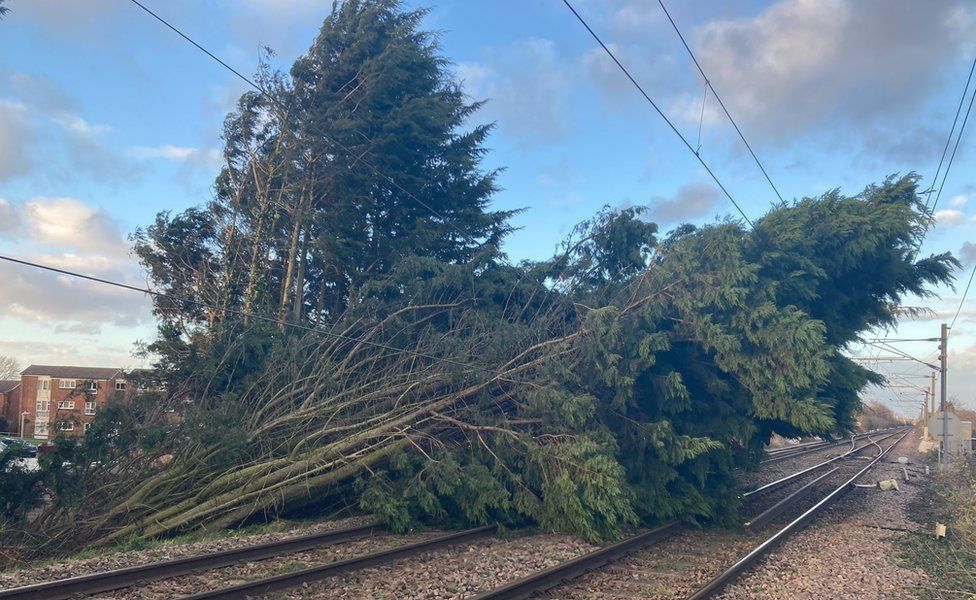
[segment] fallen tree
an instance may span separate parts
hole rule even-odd
[[[290,78],[264,72],[263,80],[279,102],[248,94],[227,122],[227,160],[210,207],[163,215],[136,236],[136,250],[156,288],[171,295],[156,300],[160,337],[149,347],[159,358],[152,391],[127,411],[101,416],[85,445],[65,447],[62,459],[83,468],[59,471],[51,485],[66,490],[37,520],[20,525],[51,548],[140,540],[297,513],[331,514],[363,509],[398,531],[424,524],[455,525],[495,522],[574,532],[596,541],[615,537],[626,524],[649,524],[668,519],[725,522],[735,519],[733,468],[754,464],[770,435],[826,435],[854,428],[861,388],[880,378],[842,355],[865,331],[894,323],[894,308],[907,293],[926,296],[933,285],[951,282],[956,260],[947,254],[918,258],[915,251],[930,217],[917,196],[917,176],[894,177],[851,198],[836,192],[775,207],[748,229],[733,221],[677,229],[661,239],[640,208],[602,212],[576,229],[551,260],[511,266],[497,250],[510,214],[486,212],[494,177],[477,169],[487,128],[456,132],[478,105],[467,105],[426,34],[416,31],[420,13],[401,13],[396,2],[378,0],[341,3]],[[324,143],[321,128],[383,164],[391,180],[356,166]],[[430,216],[390,180],[437,204],[441,218]],[[183,416],[179,424],[165,418],[171,408]]]
[[[852,428],[859,389],[878,378],[839,354],[845,344],[867,328],[891,322],[900,293],[926,293],[925,285],[949,280],[954,259],[946,255],[912,261],[914,245],[925,217],[915,194],[915,179],[892,180],[851,199],[832,194],[775,208],[748,231],[733,222],[679,230],[659,243],[638,209],[604,213],[580,229],[561,255],[548,262],[509,267],[488,252],[460,265],[419,258],[402,261],[390,275],[363,288],[360,303],[329,331],[297,334],[235,322],[201,333],[199,352],[172,383],[171,397],[187,401],[184,419],[155,451],[174,455],[164,467],[142,468],[136,485],[114,486],[95,512],[91,502],[58,508],[60,518],[101,536],[102,543],[232,525],[296,511],[334,512],[362,508],[399,531],[425,523],[456,525],[497,521],[579,533],[597,541],[614,537],[623,525],[673,519],[728,521],[735,518],[733,467],[755,460],[772,431],[819,436]],[[824,308],[840,298],[845,309],[832,319]]]

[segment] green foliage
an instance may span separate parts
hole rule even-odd
[[[902,298],[950,281],[958,262],[947,254],[917,259],[915,251],[929,217],[917,196],[917,176],[893,177],[853,198],[834,192],[777,206],[748,229],[733,221],[679,229],[662,238],[640,207],[603,211],[576,227],[551,260],[510,266],[498,252],[512,213],[489,210],[497,175],[480,167],[490,126],[468,126],[480,103],[467,101],[431,34],[420,29],[424,11],[408,11],[395,0],[349,0],[337,3],[311,48],[285,75],[262,66],[257,78],[269,95],[246,93],[224,123],[225,160],[208,207],[163,215],[135,236],[137,254],[157,289],[182,299],[156,298],[160,335],[151,345],[165,393],[104,418],[80,447],[63,442],[47,470],[66,508],[50,519],[73,524],[84,502],[96,507],[74,531],[95,533],[105,544],[224,526],[307,507],[361,507],[399,532],[428,524],[523,523],[608,541],[628,524],[650,525],[667,519],[730,522],[736,518],[734,467],[754,465],[771,433],[826,435],[853,427],[861,389],[878,377],[843,356],[844,349],[871,328],[890,325]],[[141,449],[138,462],[119,469],[123,447]],[[179,424],[163,419],[166,410],[179,410]]]

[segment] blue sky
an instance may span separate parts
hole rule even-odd
[[[178,211],[207,201],[216,171],[221,122],[244,85],[126,0],[7,0],[11,12],[0,23],[0,251],[140,284],[145,280],[128,254],[127,235],[162,210]],[[891,173],[915,170],[928,179],[933,175],[976,48],[976,7],[967,2],[944,0],[802,0],[709,2],[694,0],[668,6],[712,81],[786,199],[817,195],[835,186],[851,194]],[[606,205],[644,204],[668,228],[682,221],[699,222],[737,213],[671,131],[606,59],[560,0],[442,2],[431,7],[426,26],[441,33],[442,48],[471,97],[490,100],[475,121],[496,121],[486,167],[502,167],[497,208],[526,208],[505,248],[513,259],[546,257],[573,225]],[[0,265],[0,351],[22,361],[137,366],[132,343],[153,336],[148,303],[137,295]],[[146,4],[244,73],[254,72],[262,45],[276,50],[275,62],[285,69],[311,42],[332,2],[305,0],[144,0]],[[651,0],[576,0],[577,7],[692,143],[698,145],[703,82],[657,4]],[[709,96],[701,129],[701,154],[750,217],[759,218],[776,197]],[[964,137],[939,204],[938,221],[922,251],[959,253],[976,239],[976,183],[973,179],[976,138]],[[952,333],[950,393],[971,403],[976,390],[976,304],[968,300]],[[960,293],[942,289],[942,300],[918,301],[936,314],[904,325],[892,337],[931,337],[958,306]],[[912,401],[890,392],[871,391],[908,412]],[[880,367],[907,377],[925,370],[894,362]],[[928,356],[933,344],[902,345],[905,350]],[[969,268],[976,256],[972,249],[961,257]]]

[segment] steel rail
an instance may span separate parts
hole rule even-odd
[[[665,539],[672,536],[684,527],[680,522],[673,522],[638,534],[624,540],[540,571],[510,583],[481,593],[471,598],[471,600],[521,600],[602,567],[648,545]]]
[[[775,456],[761,460],[759,464],[767,464],[805,455],[831,447],[849,443],[850,439],[846,439],[833,442],[827,442],[822,445],[797,451],[783,453],[779,453]],[[861,434],[853,436],[854,441],[860,440],[872,435],[877,435],[891,430],[889,429]]]
[[[329,578],[337,575],[391,562],[401,558],[428,552],[490,535],[496,531],[496,525],[489,525],[463,531],[443,535],[427,540],[360,556],[324,564],[294,572],[253,581],[224,588],[181,597],[180,600],[244,599],[266,594],[273,591],[292,588],[310,582]]]
[[[687,600],[702,600],[709,597],[724,588],[727,584],[783,540],[806,525],[823,510],[835,502],[845,493],[854,487],[855,482],[877,464],[896,446],[912,432],[910,428],[892,444],[878,454],[871,462],[793,521],[764,541],[726,570],[720,574],[687,598]]]
[[[741,494],[743,498],[748,498],[753,495],[767,492],[782,486],[809,473],[825,467],[837,461],[857,453],[874,445],[872,442],[852,449],[844,453],[812,466],[786,476]],[[879,438],[877,441],[884,441],[898,434],[898,431]]]
[[[820,476],[806,484],[771,506],[744,524],[743,527],[748,531],[753,533],[762,529],[788,508],[807,495],[818,484],[839,470],[839,467],[835,467]]]
[[[194,556],[51,581],[0,591],[0,600],[61,600],[121,589],[152,580],[183,575],[202,570],[214,569],[246,561],[255,561],[297,552],[321,546],[365,537],[385,530],[378,525],[370,524],[349,528],[287,538],[277,541],[202,555]]]

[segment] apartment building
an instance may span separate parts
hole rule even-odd
[[[0,417],[6,422],[6,426],[0,424],[0,431],[12,433],[19,433],[20,429],[20,386],[21,382],[18,378],[17,380],[0,380]]]
[[[21,373],[18,413],[24,413],[25,436],[41,439],[50,439],[60,435],[75,437],[83,436],[96,414],[110,402],[117,401],[127,397],[126,383],[121,369],[112,368],[42,365],[31,365]]]

